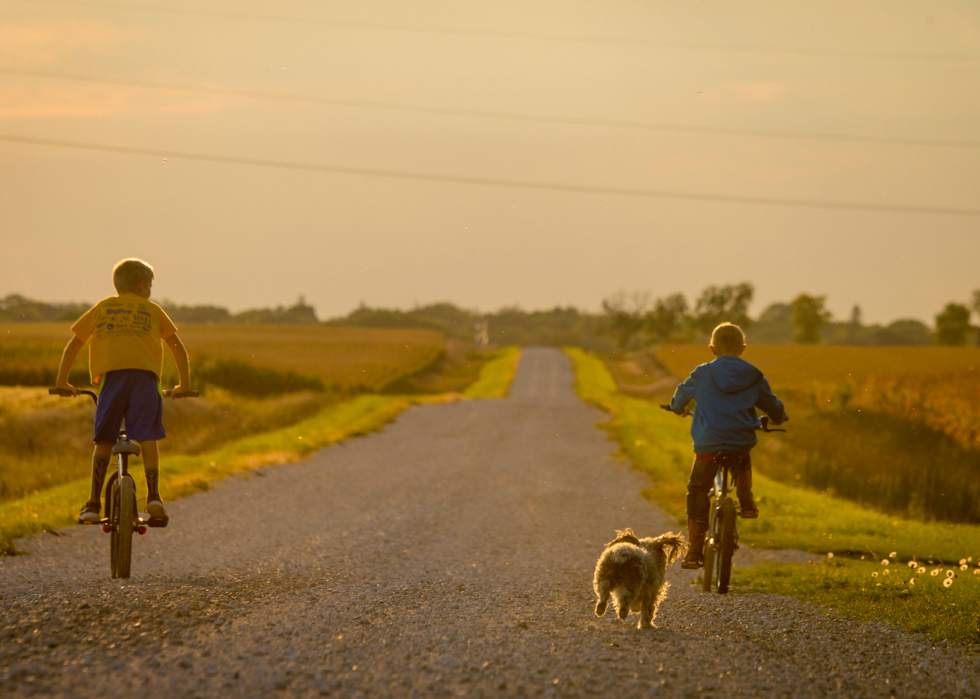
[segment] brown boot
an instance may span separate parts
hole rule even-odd
[[[688,519],[689,543],[687,554],[682,562],[681,567],[685,569],[697,569],[703,567],[703,561],[704,541],[707,530],[707,524],[692,519]]]
[[[751,470],[736,474],[732,474],[735,485],[736,494],[739,500],[740,508],[738,515],[743,518],[757,518],[759,513],[752,494],[752,475]]]

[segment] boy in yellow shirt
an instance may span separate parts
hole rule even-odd
[[[99,522],[101,491],[114,444],[124,418],[128,436],[139,443],[144,466],[148,494],[146,510],[150,518],[160,521],[165,527],[169,517],[159,493],[159,453],[157,441],[166,437],[162,422],[162,398],[159,385],[162,374],[164,342],[175,357],[180,382],[170,394],[177,398],[191,390],[187,352],[176,334],[176,327],[161,307],[149,300],[154,274],[153,267],[141,260],[133,258],[120,261],[113,270],[113,283],[118,295],[102,300],[83,315],[71,328],[73,336],[64,350],[56,384],[57,388],[77,393],[67,380],[70,369],[85,342],[90,340],[89,367],[92,384],[99,387],[99,399],[95,419],[93,464],[90,496],[79,515],[79,523]]]

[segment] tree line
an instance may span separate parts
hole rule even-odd
[[[970,324],[972,313],[980,314],[980,290],[974,291],[970,305],[950,302],[935,318],[935,331],[916,319],[899,319],[887,325],[864,325],[860,307],[855,304],[847,321],[835,321],[826,306],[827,295],[800,294],[789,303],[771,303],[755,320],[747,314],[754,295],[754,285],[745,282],[738,284],[706,287],[691,304],[683,294],[677,293],[658,298],[644,292],[619,292],[603,300],[602,307],[606,321],[602,327],[620,350],[669,343],[704,342],[717,324],[727,321],[741,326],[756,344],[817,343],[860,345],[957,345],[976,344],[978,328]]]
[[[601,313],[589,313],[570,306],[530,312],[513,305],[488,314],[462,308],[451,303],[434,303],[406,310],[369,307],[363,303],[348,314],[322,321],[301,295],[293,305],[252,309],[234,313],[217,305],[182,305],[165,300],[160,303],[176,323],[324,324],[337,326],[426,328],[440,331],[451,337],[470,341],[477,323],[488,322],[490,341],[498,345],[512,344],[558,346],[571,345],[599,351],[636,348],[665,343],[705,342],[718,322],[731,321],[745,328],[753,344],[820,343],[858,345],[961,345],[977,343],[977,327],[970,323],[974,313],[980,316],[980,288],[967,303],[949,302],[935,317],[935,329],[915,319],[900,319],[886,325],[863,324],[860,306],[854,306],[847,320],[834,320],[826,307],[826,295],[801,294],[789,302],[772,303],[753,319],[748,312],[756,290],[750,282],[736,284],[706,287],[692,303],[680,292],[657,298],[643,292],[620,292],[603,300]],[[86,303],[47,303],[12,294],[0,299],[0,322],[72,322],[91,306]]]

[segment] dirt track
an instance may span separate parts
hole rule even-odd
[[[108,537],[94,528],[75,528],[21,542],[33,555],[0,560],[0,696],[140,697],[241,696],[827,696],[980,696],[980,660],[898,632],[884,625],[852,622],[782,597],[702,595],[689,585],[693,574],[672,568],[673,587],[651,632],[641,632],[614,617],[594,618],[591,576],[597,556],[616,528],[631,526],[642,536],[678,527],[638,496],[643,481],[610,453],[615,449],[595,426],[604,416],[574,397],[569,361],[555,350],[526,350],[509,399],[415,407],[381,433],[323,450],[310,460],[219,483],[216,489],[171,504],[172,525],[134,541],[133,579],[115,582],[108,580]]]

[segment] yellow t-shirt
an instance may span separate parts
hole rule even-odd
[[[89,368],[92,384],[97,386],[105,372],[124,369],[140,369],[154,372],[159,380],[162,374],[163,358],[163,342],[176,332],[177,328],[160,306],[135,294],[125,293],[101,301],[84,314],[71,328],[74,335],[83,341],[91,340],[89,350]]]

